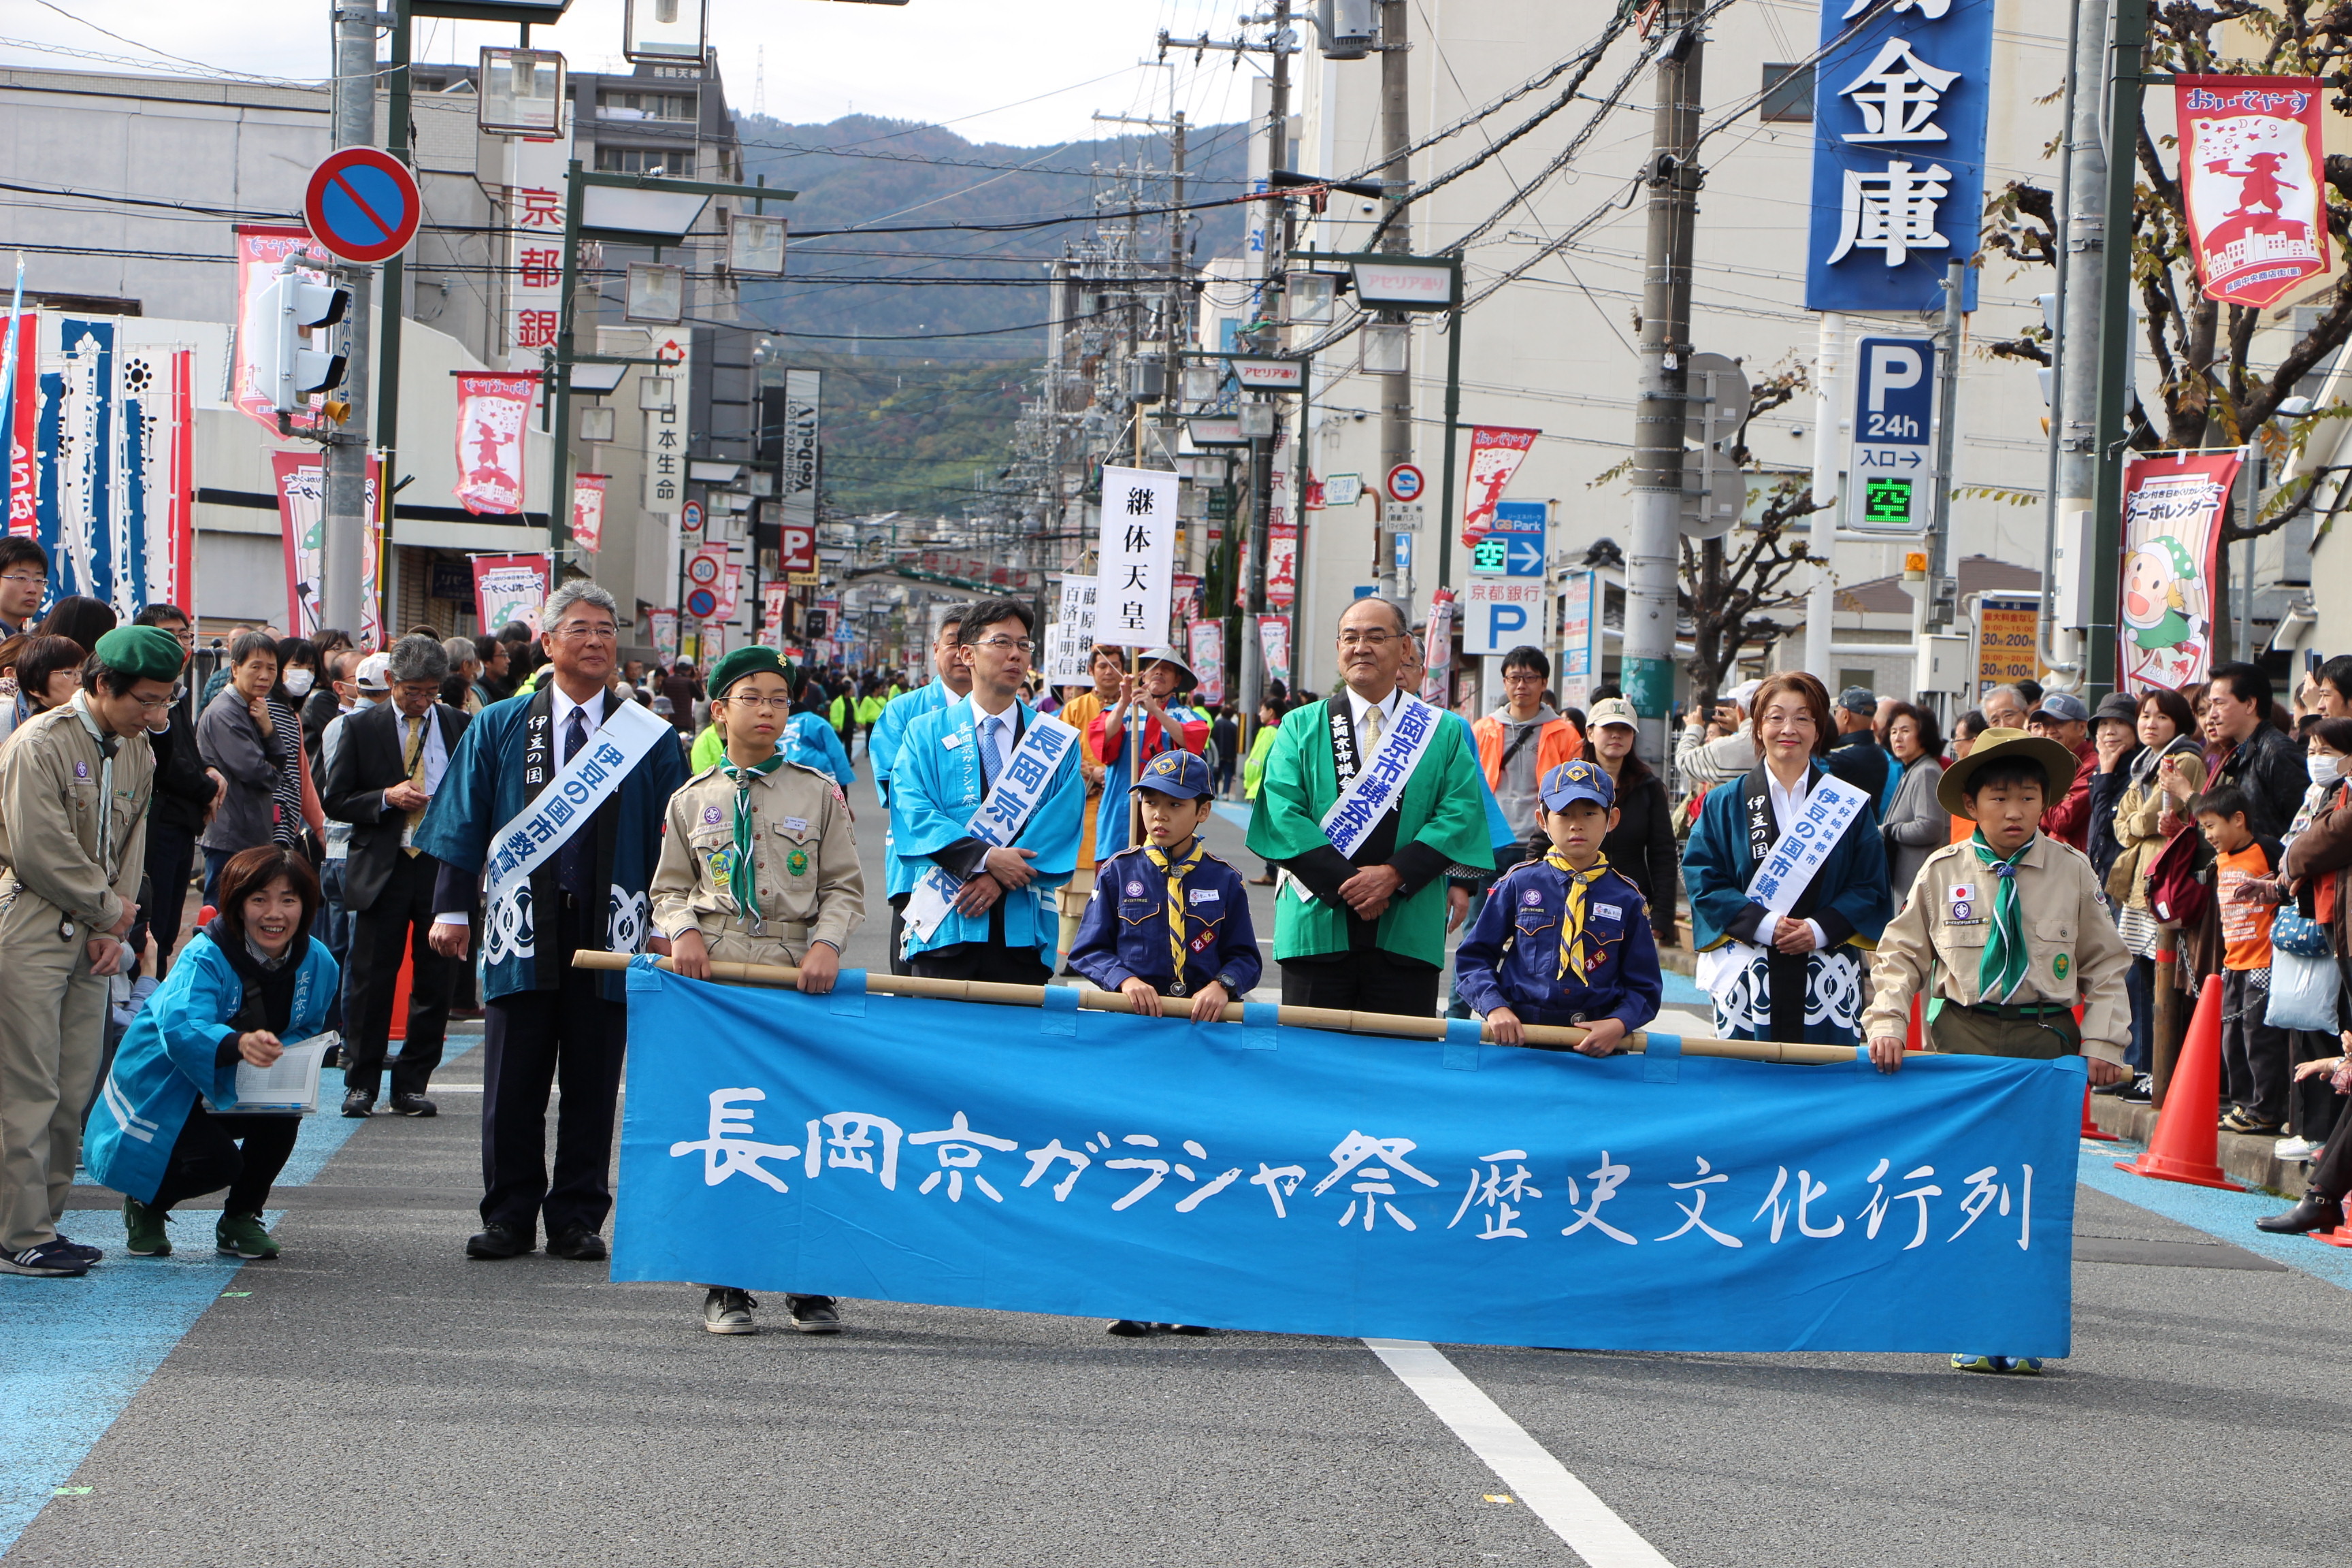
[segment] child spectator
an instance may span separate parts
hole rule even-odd
[[[2224,982],[2222,1025],[2223,1101],[2231,1106],[2221,1121],[2221,1130],[2253,1136],[2278,1136],[2284,1122],[2291,1076],[2288,1034],[2266,1023],[2272,960],[2271,931],[2276,908],[2251,883],[2266,882],[2275,875],[2284,857],[2276,838],[2258,837],[2249,826],[2250,798],[2235,785],[2224,785],[2201,795],[2192,805],[2199,829],[2216,854],[2215,896],[2206,919],[2218,923]]]

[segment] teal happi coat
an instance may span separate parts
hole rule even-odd
[[[874,775],[877,795],[887,811],[891,802],[891,788],[897,758],[908,726],[917,718],[946,708],[957,699],[944,682],[936,679],[927,686],[892,698],[867,732],[867,759]],[[884,849],[887,896],[893,899],[910,891],[920,868],[908,865],[897,851],[894,834],[886,828]]]

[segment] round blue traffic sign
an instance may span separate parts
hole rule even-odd
[[[707,620],[715,614],[718,603],[716,593],[709,588],[695,588],[686,597],[686,612],[697,620]]]
[[[307,188],[304,213],[311,235],[338,258],[357,263],[378,263],[403,251],[415,237],[421,216],[421,203],[415,177],[404,163],[379,149],[351,146],[332,153],[314,168]]]

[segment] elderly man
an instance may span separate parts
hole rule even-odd
[[[454,637],[444,640],[443,645],[450,669],[439,697],[443,702],[470,716],[478,712],[483,705],[475,688],[481,672],[480,658],[470,637]]]
[[[2057,741],[2075,755],[2078,766],[2071,782],[2050,781],[2055,803],[2040,818],[2040,831],[2088,854],[2089,849],[2092,782],[2099,768],[2099,755],[2089,737],[2091,712],[2079,697],[2065,692],[2049,692],[2034,707],[2028,720],[2030,733]]]
[[[1878,741],[1875,726],[1877,698],[1869,689],[1854,685],[1841,692],[1832,711],[1838,737],[1822,761],[1827,772],[1864,791],[1875,802],[1885,802],[1890,758]]]
[[[79,1276],[103,1255],[58,1233],[79,1151],[81,1128],[101,1056],[108,979],[136,962],[121,941],[135,922],[153,772],[148,724],[168,707],[184,658],[172,634],[152,626],[116,628],[101,637],[71,700],[26,721],[0,751],[0,1272],[49,1278]]]
[[[1675,768],[1686,789],[1696,794],[1728,779],[1745,776],[1757,766],[1760,757],[1756,748],[1748,702],[1761,682],[1752,679],[1734,687],[1724,698],[1733,710],[1737,728],[1730,734],[1708,738],[1706,718],[1694,710],[1675,747]]]
[[[346,1117],[370,1116],[382,1079],[396,980],[404,955],[413,964],[404,1046],[393,1069],[391,1109],[403,1116],[431,1116],[436,1109],[425,1093],[442,1053],[450,1003],[460,963],[436,952],[429,942],[440,862],[415,847],[415,835],[468,721],[467,714],[436,700],[451,674],[445,647],[427,637],[410,635],[394,645],[389,659],[390,702],[335,720],[340,735],[322,794],[327,816],[352,826],[343,880],[343,905],[353,916],[344,1000]]]
[[[528,699],[499,703],[467,727],[412,844],[441,863],[431,944],[444,958],[464,958],[480,877],[488,870],[488,906],[483,916],[486,1004],[482,1229],[467,1242],[468,1258],[504,1260],[532,1250],[542,1217],[551,1255],[598,1262],[609,1256],[599,1231],[612,1206],[607,1177],[626,1027],[625,976],[574,968],[576,951],[667,952],[667,941],[649,940],[649,885],[656,867],[667,803],[688,775],[675,731],[647,709],[611,689],[618,654],[618,616],[613,595],[588,579],[572,579],[549,595],[541,621],[550,670]],[[550,1088],[560,1079],[562,1089],[551,1186],[544,1150]]]
[[[890,805],[897,757],[907,728],[915,719],[947,707],[971,694],[971,668],[960,637],[964,607],[951,608],[938,630],[931,651],[935,677],[929,685],[893,698],[867,735],[867,758],[874,773],[877,795],[887,813]],[[893,835],[886,828],[883,842],[886,897],[891,910],[889,972],[907,975],[913,972],[902,952],[904,942],[903,913],[920,868],[898,855]]]
[[[1404,613],[1390,600],[1358,598],[1340,617],[1337,647],[1344,689],[1328,700],[1301,705],[1286,716],[1266,759],[1247,847],[1281,869],[1275,947],[1286,1004],[1426,1016],[1436,1012],[1448,914],[1446,871],[1453,865],[1485,870],[1494,865],[1484,793],[1470,734],[1400,685],[1412,634]]]
[[[2031,706],[2021,689],[2012,684],[1991,688],[1980,700],[1977,709],[1986,721],[1989,727],[2024,731],[2029,721]]]

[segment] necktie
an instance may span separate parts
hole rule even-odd
[[[1151,864],[1164,875],[1166,889],[1166,922],[1171,957],[1173,981],[1181,992],[1185,980],[1186,949],[1184,933],[1186,929],[1185,879],[1201,862],[1205,849],[1197,836],[1190,841],[1190,853],[1179,862],[1157,846],[1145,845],[1145,852]]]
[[[2031,961],[2021,922],[2021,903],[2015,881],[2018,859],[2033,842],[2031,838],[2006,860],[1994,856],[1979,827],[1970,837],[1970,844],[1978,859],[1995,879],[1990,930],[1980,964],[1978,987],[1979,1003],[2007,1003],[2023,984]]]
[[[1573,975],[1579,984],[1586,983],[1590,964],[1599,958],[1598,944],[1588,942],[1587,926],[1589,889],[1609,868],[1605,856],[1597,856],[1591,865],[1580,872],[1571,866],[1557,848],[1546,852],[1543,864],[1563,873],[1567,882],[1562,920],[1560,961],[1556,979]],[[1596,950],[1588,952],[1588,944]]]
[[[422,788],[425,783],[424,758],[425,734],[423,718],[411,716],[406,718],[409,733],[404,754],[404,771],[408,782]],[[405,840],[412,839],[425,814],[425,808],[419,807],[406,812],[406,828],[404,835],[404,853],[413,859],[420,851]]]
[[[584,706],[574,706],[565,726],[562,754],[559,764],[568,764],[580,747],[585,742],[589,731]]]
[[[1003,721],[1002,716],[989,716],[982,719],[980,728],[982,773],[983,795],[991,788],[1001,765],[998,737]]]
[[[727,889],[739,911],[751,923],[754,934],[761,934],[764,926],[757,889],[755,832],[751,791],[754,780],[774,773],[786,761],[781,751],[750,768],[740,768],[722,753],[719,767],[735,787],[732,824],[733,854],[724,872]]]
[[[558,856],[558,885],[562,891],[584,899],[589,896],[593,871],[591,842],[594,827],[593,819],[581,824],[565,843]],[[591,731],[584,707],[573,707],[564,726],[560,764],[567,764],[586,743]]]
[[[1364,761],[1368,762],[1378,747],[1385,732],[1387,715],[1383,707],[1374,704],[1366,709],[1364,723],[1365,736],[1360,751]]]

